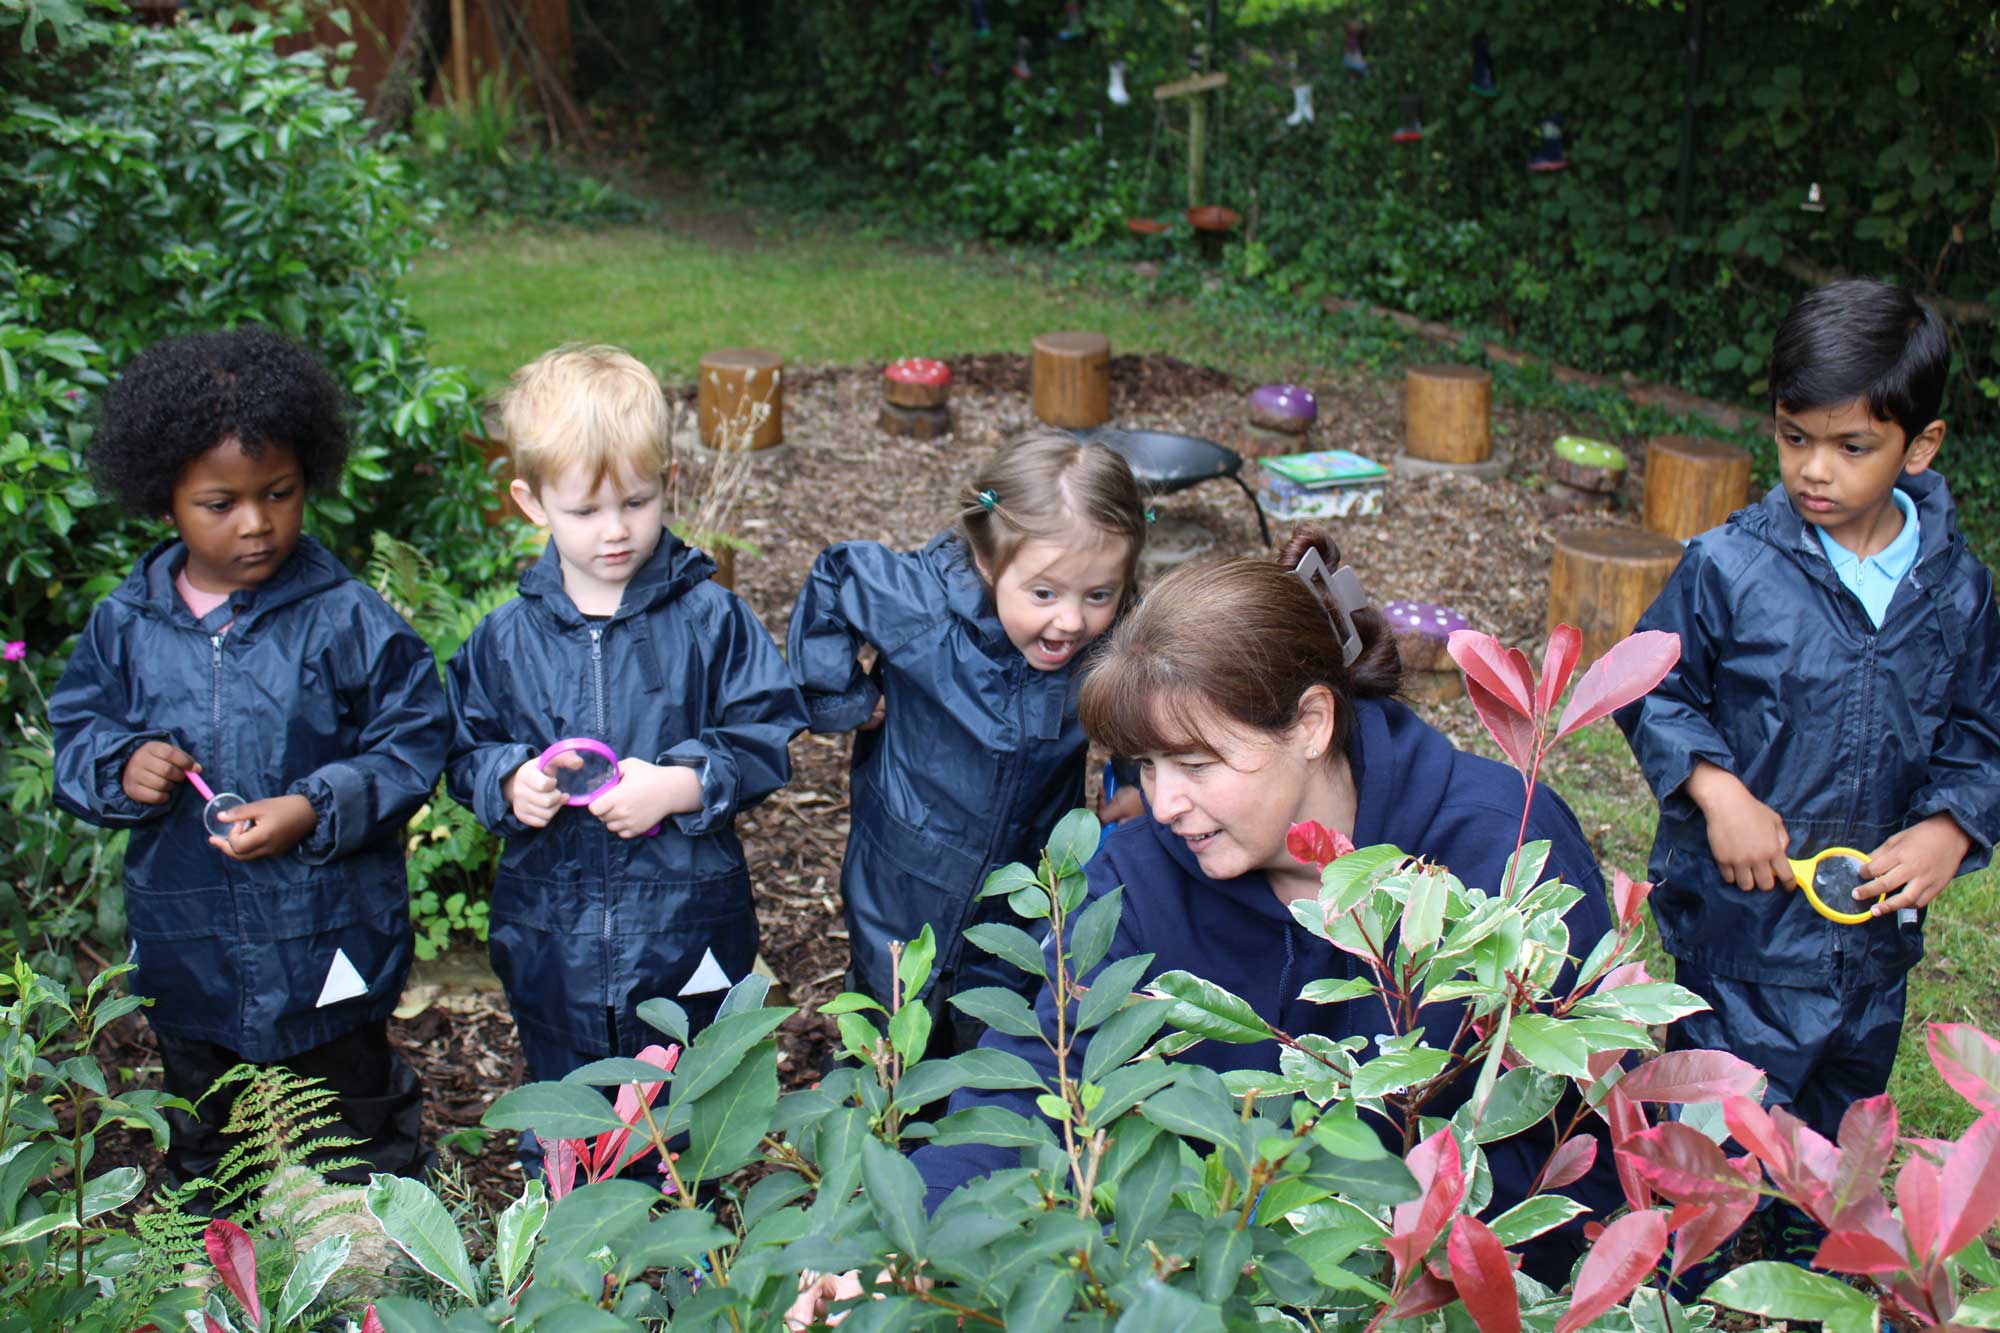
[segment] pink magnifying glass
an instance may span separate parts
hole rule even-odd
[[[575,737],[559,740],[542,751],[536,760],[537,768],[552,775],[568,806],[587,806],[617,786],[622,777],[615,752],[603,742],[591,737]],[[577,756],[577,763],[560,765],[556,761],[566,756]],[[657,836],[660,826],[656,825],[645,831],[645,836]]]
[[[219,815],[249,803],[243,796],[230,791],[214,792],[198,772],[188,771],[186,775],[188,781],[206,802],[203,812],[204,825],[212,836],[227,840],[233,827],[250,827],[255,821],[240,821],[234,825],[220,820]]]

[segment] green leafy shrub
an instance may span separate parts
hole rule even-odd
[[[556,160],[533,143],[518,95],[500,74],[482,75],[463,107],[448,96],[440,103],[418,107],[413,114],[410,161],[425,188],[442,202],[441,219],[454,229],[628,221],[645,216],[646,204],[607,182]]]

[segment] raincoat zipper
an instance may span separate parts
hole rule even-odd
[[[600,739],[609,740],[602,644],[603,627],[593,623],[588,630],[591,641],[592,684],[596,734]],[[612,897],[609,884],[609,855],[606,849],[604,872],[600,884],[603,894],[601,937],[606,988],[603,997],[604,1007],[610,1009],[610,990],[613,958]]]

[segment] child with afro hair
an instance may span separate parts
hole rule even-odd
[[[100,488],[141,516],[165,518],[175,528],[94,611],[50,700],[58,805],[95,825],[131,830],[124,873],[133,991],[154,1000],[146,1015],[159,1044],[165,1091],[195,1104],[194,1114],[169,1110],[168,1176],[178,1185],[210,1175],[224,1152],[229,1097],[202,1097],[219,1076],[239,1064],[278,1065],[324,1081],[339,1097],[340,1133],[361,1141],[355,1180],[374,1170],[416,1175],[430,1163],[420,1135],[421,1085],[387,1041],[386,1021],[399,996],[413,953],[400,830],[438,782],[450,729],[434,656],[403,619],[302,530],[306,494],[336,485],[349,447],[340,389],[314,354],[266,330],[242,329],[169,339],[137,356],[110,390],[87,457]]]

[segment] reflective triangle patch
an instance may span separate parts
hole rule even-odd
[[[701,962],[687,983],[677,993],[679,997],[713,992],[728,989],[732,983],[723,970],[711,949],[706,949]]]
[[[343,950],[337,948],[315,1007],[323,1007],[367,994],[368,986]]]

